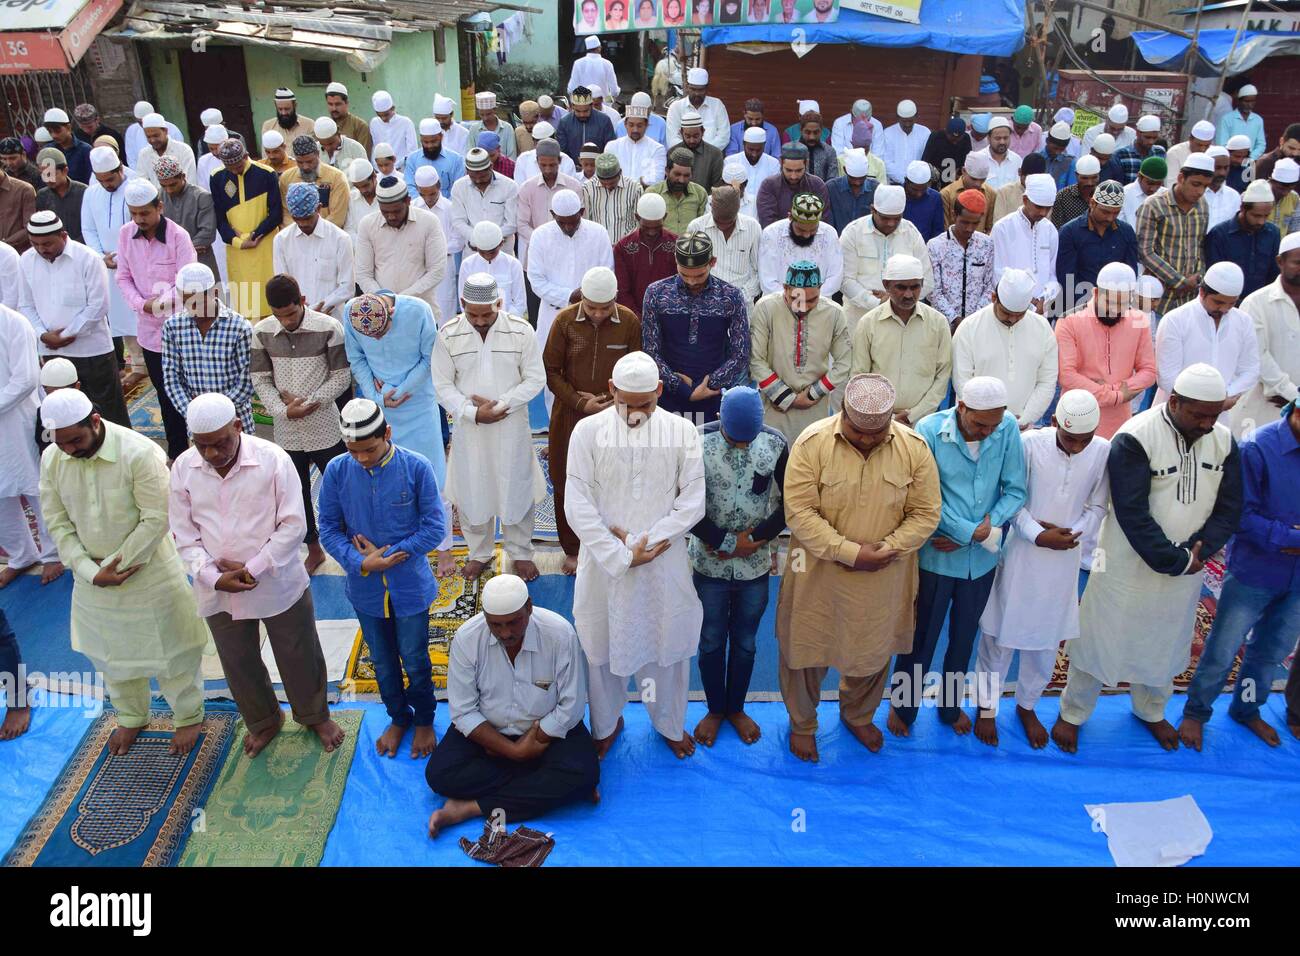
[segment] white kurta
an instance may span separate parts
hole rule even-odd
[[[354,185],[350,190],[349,199],[348,214],[345,224],[345,231],[353,241],[355,253],[355,246],[360,230],[361,221],[370,213],[380,211],[377,199],[368,203]]]
[[[623,136],[609,142],[603,151],[617,156],[624,175],[631,179],[639,180],[645,187],[664,180],[666,172],[666,148],[645,134],[639,140],[634,142],[629,136]]]
[[[1046,411],[1055,394],[1058,371],[1057,341],[1050,325],[1041,315],[1030,310],[1012,327],[1005,326],[995,315],[994,305],[990,303],[961,322],[953,336],[952,378],[955,391],[960,394],[966,382],[977,376],[992,376],[1002,381],[1007,388],[1008,410],[1017,416],[1021,427],[1037,422]]]
[[[130,162],[130,158],[138,156],[141,150],[149,145],[146,134],[140,123],[136,122],[129,126],[124,135],[124,148],[127,156],[122,158],[124,162]],[[169,140],[184,142],[184,137],[175,124],[168,121],[166,124]]]
[[[480,190],[467,175],[457,180],[451,190],[451,219],[453,228],[457,231],[463,244],[470,242],[474,226],[481,221],[490,221],[499,226],[507,244],[505,250],[510,251],[514,246],[513,238],[517,229],[517,204],[519,187],[510,179],[494,171],[492,180],[484,190]]]
[[[110,192],[96,181],[90,184],[82,198],[82,228],[84,244],[102,256],[106,253],[116,253],[121,226],[130,220],[130,213],[125,200],[125,190],[128,180],[124,178],[116,190]],[[110,270],[108,322],[113,336],[135,336],[138,328],[138,317],[127,303],[115,279],[115,270]]]
[[[287,274],[296,279],[309,307],[326,313],[340,322],[344,320],[343,307],[355,294],[353,244],[345,232],[321,216],[310,236],[303,234],[296,223],[278,232],[273,238],[273,269],[276,274]]]
[[[1136,229],[1136,216],[1139,208],[1149,197],[1142,191],[1140,183],[1136,180],[1123,187],[1124,203],[1119,219]],[[1162,185],[1153,195],[1158,195],[1166,190]],[[1209,193],[1207,189],[1206,196],[1208,201]]]
[[[1023,160],[1014,150],[1008,149],[1000,163],[987,147],[977,151],[982,153],[989,161],[989,174],[986,180],[986,185],[995,190],[1016,181],[1019,176],[1019,171]]]
[[[460,234],[451,227],[452,204],[445,195],[441,194],[435,206],[431,211],[422,197],[412,201],[412,206],[434,212],[441,224],[446,238],[448,252],[444,277],[435,290],[440,326],[452,320],[461,312],[458,291],[456,260],[464,248],[464,242]]]
[[[1002,647],[1024,650],[1046,650],[1079,636],[1078,577],[1083,546],[1094,535],[1108,512],[1109,499],[1106,467],[1110,446],[1108,440],[1096,436],[1081,453],[1071,456],[1059,448],[1054,427],[1026,432],[1022,437],[1028,493],[1026,503],[1014,517],[1002,551],[992,591],[979,626]],[[1042,521],[1083,533],[1078,546],[1065,552],[1036,546],[1035,539],[1045,530]]]
[[[1081,156],[1090,152],[1096,137],[1105,131],[1105,123],[1097,123],[1085,130],[1081,142]],[[1119,135],[1115,137],[1115,151],[1132,146],[1136,140],[1136,130],[1132,127],[1126,125]]]
[[[1253,421],[1255,428],[1280,417],[1281,410],[1268,399],[1276,397],[1289,402],[1300,396],[1297,386],[1300,381],[1300,315],[1294,302],[1285,292],[1279,278],[1248,296],[1241,304],[1240,309],[1252,318],[1257,342],[1260,366],[1259,383],[1246,394],[1230,412],[1230,421],[1234,434],[1240,435],[1247,421]]]
[[[464,125],[453,121],[443,132],[443,148],[454,152],[463,157],[471,147],[469,129]],[[417,149],[420,147],[417,140]]]
[[[910,133],[905,132],[899,123],[895,123],[884,129],[878,146],[873,142],[874,149],[885,161],[888,179],[891,183],[900,184],[905,181],[907,167],[910,162],[921,159],[931,131],[928,127],[918,123],[914,124]]]
[[[480,526],[499,516],[503,525],[518,524],[535,504],[546,497],[546,482],[533,449],[527,406],[545,385],[545,370],[537,337],[527,319],[501,312],[484,339],[462,314],[444,326],[436,340],[431,363],[434,386],[439,402],[452,418],[454,431],[447,467],[446,499],[455,504],[463,522]],[[503,420],[490,424],[477,424],[473,394],[506,403],[510,410]]]
[[[515,162],[515,168],[513,176],[514,182],[521,187],[530,179],[540,173],[536,158],[536,150],[532,149],[521,153]],[[577,176],[576,164],[567,154],[562,153],[560,157],[560,172],[573,177]]]
[[[803,260],[814,262],[821,268],[821,294],[830,297],[840,290],[844,272],[844,259],[837,232],[829,223],[821,222],[811,245],[799,246],[790,236],[790,220],[780,219],[762,229],[759,250],[759,278],[761,291],[765,294],[780,291],[783,287],[788,268],[793,262]]]
[[[1258,384],[1260,376],[1258,345],[1251,317],[1239,308],[1232,308],[1216,325],[1197,297],[1161,316],[1156,331],[1155,349],[1159,390],[1155,402],[1165,402],[1178,375],[1191,364],[1206,363],[1215,367],[1224,378],[1228,395],[1244,395]],[[1226,411],[1219,420],[1226,425],[1230,413]]]
[[[689,659],[696,651],[704,613],[693,584],[685,536],[705,514],[705,482],[698,431],[688,420],[657,408],[638,428],[629,428],[614,407],[579,421],[572,434],[568,451],[565,517],[581,541],[573,607],[578,636],[591,666],[608,665],[614,675],[629,676],[645,665],[667,666]],[[630,569],[632,551],[609,530],[616,526],[626,531],[629,544],[643,537],[650,544],[668,540],[672,546],[649,563]]]
[[[160,186],[155,171],[155,164],[163,156],[171,156],[180,166],[189,181],[197,181],[197,166],[193,150],[183,140],[170,138],[162,154],[157,153],[152,146],[148,145],[137,154],[134,165],[138,175],[146,178],[156,186]]]
[[[528,315],[526,290],[522,267],[516,257],[502,251],[498,253],[489,264],[476,252],[468,253],[461,262],[458,275],[456,295],[460,296],[463,292],[465,281],[469,276],[479,272],[487,272],[495,278],[503,300],[505,311],[513,315],[524,316]]]
[[[5,451],[0,458],[0,499],[39,493],[39,461],[34,437],[39,401],[39,368],[37,338],[31,323],[18,311],[0,303],[0,440]]]
[[[589,88],[593,85],[598,85],[607,98],[613,99],[618,96],[620,89],[613,64],[598,51],[591,51],[575,61],[571,73],[566,90],[570,95],[577,86],[585,86]]]
[[[762,153],[756,163],[750,163],[742,152],[740,158],[747,168],[748,178],[746,183],[745,194],[742,200],[742,212],[757,219],[757,213],[756,204],[759,191],[764,180],[780,172],[780,161],[766,153]]]
[[[373,146],[377,146],[381,143],[388,143],[392,148],[396,157],[396,170],[402,170],[407,156],[420,148],[420,142],[414,125],[409,117],[395,113],[391,120],[385,121],[376,116],[371,119],[369,125],[373,144],[370,159],[374,164],[374,153]],[[444,138],[444,147],[451,148]]]
[[[1217,192],[1210,188],[1205,191],[1204,196],[1208,209],[1207,231],[1217,225],[1234,217],[1240,209],[1242,201],[1241,194],[1224,183]]]
[[[730,121],[724,104],[716,97],[706,95],[702,104],[697,107],[690,103],[689,98],[683,97],[677,100],[669,107],[666,120],[667,146],[671,147],[681,142],[680,127],[682,117],[688,110],[698,112],[704,124],[704,140],[725,153],[730,140]]]
[[[19,267],[20,257],[16,250],[6,242],[0,240],[0,304],[14,310],[18,309],[20,286]]]
[[[1006,268],[1016,268],[1028,272],[1034,279],[1033,298],[1054,299],[1061,289],[1056,277],[1056,265],[1059,241],[1058,231],[1047,216],[1031,226],[1022,208],[998,221],[992,227],[990,235],[994,242],[994,283],[998,281]]]
[[[547,222],[534,231],[530,240],[527,272],[528,280],[541,302],[538,313],[537,334],[539,341],[546,342],[557,312],[568,306],[571,293],[580,287],[583,276],[591,267],[604,266],[612,269],[614,265],[612,245],[604,227],[584,218],[572,237],[566,235],[555,221]]]

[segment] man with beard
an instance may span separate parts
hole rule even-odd
[[[584,86],[579,86],[571,94],[571,112],[562,118],[556,126],[556,137],[562,149],[576,164],[579,160],[584,144],[594,143],[599,153],[615,137],[613,125],[608,116],[594,109],[592,91]]]
[[[303,135],[296,138],[292,144],[295,166],[279,177],[284,226],[292,226],[293,218],[285,200],[289,188],[299,182],[315,186],[326,219],[341,229],[346,225],[349,201],[349,186],[343,173],[331,166],[322,163],[320,147],[315,138],[309,135]]]
[[[707,69],[695,67],[687,70],[686,97],[674,102],[669,108],[667,115],[667,139],[669,144],[682,141],[680,129],[684,115],[689,111],[697,112],[702,118],[705,141],[721,151],[726,149],[731,137],[730,121],[724,104],[716,97],[707,95],[709,76]]]
[[[635,95],[632,104],[628,106],[623,124],[626,133],[605,145],[605,151],[618,157],[621,167],[629,177],[636,179],[644,186],[649,186],[664,179],[666,164],[666,151],[663,145],[647,135],[650,110],[649,103],[639,103]]]
[[[344,173],[353,160],[368,157],[370,151],[358,141],[342,133],[333,119],[327,116],[316,120],[314,126],[314,135],[320,145],[323,159],[328,165]]]
[[[803,143],[786,143],[782,148],[779,175],[771,175],[760,184],[757,200],[758,221],[764,228],[787,216],[795,196],[805,193],[814,193],[825,205],[829,204],[829,195],[824,181],[808,173],[808,149]]]
[[[997,116],[990,123],[987,148],[980,150],[989,160],[989,170],[986,184],[995,190],[1016,180],[1022,160],[1019,155],[1010,150],[1011,130],[1011,122],[1006,116]]]
[[[704,140],[705,131],[702,117],[694,111],[687,111],[681,117],[679,129],[681,138],[680,143],[674,145],[673,149],[683,148],[689,150],[693,155],[691,181],[708,190],[722,183],[722,174],[724,161],[723,152]]]
[[[1207,233],[1221,223],[1231,220],[1240,209],[1242,202],[1242,193],[1235,188],[1227,184],[1232,159],[1224,147],[1215,145],[1208,148],[1204,153],[1214,160],[1214,176],[1204,195],[1208,210]],[[1272,207],[1272,195],[1268,199]]]
[[[1090,154],[1081,157],[1075,162],[1076,182],[1054,192],[1054,200],[1050,208],[1050,224],[1058,230],[1067,223],[1088,211],[1093,194],[1101,180],[1101,164],[1095,156]]]
[[[459,235],[462,245],[469,243],[475,225],[482,221],[491,221],[500,227],[507,242],[512,244],[517,225],[518,186],[513,180],[493,170],[490,156],[485,149],[474,147],[465,156],[466,175],[453,184],[450,195],[452,206],[452,227]]]
[[[299,115],[297,111],[296,94],[289,88],[282,87],[276,89],[274,95],[276,117],[264,121],[260,130],[264,133],[273,129],[278,129],[284,137],[286,143],[292,143],[298,136],[305,135],[310,136],[314,134],[314,121],[307,117]]]
[[[1249,420],[1259,426],[1279,416],[1279,409],[1300,397],[1300,340],[1292,334],[1300,325],[1300,245],[1300,233],[1293,233],[1281,240],[1276,263],[1279,273],[1273,282],[1253,293],[1242,302],[1241,309],[1253,319],[1260,355],[1260,381],[1232,411],[1231,419],[1235,434]]]
[[[882,275],[883,266],[894,256],[903,255],[914,258],[922,267],[920,297],[928,297],[933,285],[933,275],[925,242],[914,225],[903,218],[906,200],[904,187],[893,185],[882,185],[874,191],[871,214],[851,222],[840,237],[843,260],[843,284],[845,316],[851,331],[855,329],[861,317],[888,299]],[[902,384],[891,378],[896,388],[903,392]]]
[[[370,133],[374,146],[371,153],[372,161],[377,161],[379,157],[377,151],[378,144],[387,144],[396,158],[395,169],[400,171],[405,158],[417,149],[419,145],[415,127],[409,117],[397,113],[393,98],[387,90],[380,90],[372,94],[372,107],[377,115],[370,120]]]
[[[834,226],[822,221],[823,201],[810,193],[795,197],[786,220],[775,222],[763,229],[760,241],[760,286],[763,293],[781,292],[790,264],[797,260],[810,260],[819,267],[822,294],[829,298],[839,291],[844,271],[844,258]]]
[[[651,284],[674,274],[676,270],[674,247],[677,235],[663,228],[666,206],[662,196],[654,193],[642,194],[637,203],[636,210],[639,227],[618,240],[613,250],[618,304],[639,317],[642,310],[645,293]]]
[[[743,119],[731,125],[728,145],[724,151],[726,156],[731,156],[742,151],[745,141],[745,134],[751,129],[757,129],[763,132],[763,138],[756,141],[761,147],[759,153],[770,156],[774,160],[779,159],[781,142],[779,130],[773,124],[765,120],[764,105],[761,100],[754,98],[745,101]]]
[[[404,158],[404,174],[411,191],[412,199],[416,196],[414,183],[416,173],[421,166],[431,166],[437,171],[441,180],[441,192],[450,197],[455,183],[465,175],[464,157],[444,147],[444,130],[435,118],[425,118],[420,121],[419,128],[420,149]]]
[[[799,140],[808,150],[808,173],[825,182],[835,177],[838,173],[839,166],[837,155],[826,138],[820,111],[810,109],[801,113],[799,120]]]
[[[1205,251],[1207,268],[1220,261],[1231,261],[1241,266],[1246,279],[1241,294],[1244,298],[1272,282],[1278,275],[1277,257],[1281,239],[1279,228],[1269,221],[1274,205],[1273,192],[1267,182],[1252,181],[1245,191],[1240,209],[1234,217],[1211,228],[1206,236]]]
[[[922,158],[930,133],[929,128],[916,122],[917,106],[911,99],[904,99],[898,103],[897,112],[898,122],[884,129],[878,150],[885,160],[889,183],[901,184],[905,181],[907,169],[911,162]],[[1010,139],[1008,131],[1007,140],[1009,145]],[[1001,154],[996,154],[999,162]]]
[[[169,135],[165,120],[160,114],[151,113],[141,121],[145,131],[147,144],[136,157],[134,168],[137,174],[148,179],[157,187],[159,181],[154,168],[159,159],[165,156],[170,156],[178,162],[187,175],[192,176],[196,174],[196,163],[193,151],[186,143],[179,139],[172,139]]]
[[[350,106],[348,89],[343,83],[335,81],[327,85],[325,91],[325,100],[329,117],[336,123],[339,134],[352,139],[361,144],[368,158],[374,145],[369,126],[365,121],[350,112]]]
[[[652,111],[654,101],[651,95],[642,91],[634,93],[628,105],[644,112],[632,115],[644,115],[647,119],[646,136],[663,147],[667,148],[667,125],[664,117]],[[623,136],[628,132],[625,119],[619,119],[614,121],[615,136]]]
[[[500,140],[499,147],[502,153],[509,159],[513,160],[516,156],[516,140],[513,128],[499,118],[496,111],[497,105],[497,94],[489,91],[475,93],[475,106],[479,119],[466,125],[468,133],[468,142],[471,146],[478,144],[480,133],[489,132],[497,134]]]
[[[704,188],[691,181],[694,155],[687,149],[678,145],[669,155],[669,167],[664,181],[657,183],[645,190],[645,194],[656,194],[662,197],[665,203],[664,227],[678,236],[685,234],[690,222],[704,214],[708,207],[709,194]]]

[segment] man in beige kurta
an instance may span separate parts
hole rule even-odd
[[[893,655],[911,649],[918,582],[917,552],[938,526],[942,502],[937,468],[924,439],[892,418],[896,397],[889,381],[878,375],[855,375],[846,383],[843,412],[809,426],[793,445],[786,471],[784,492],[787,522],[791,532],[788,561],[782,578],[776,621],[781,692],[790,717],[790,748],[799,759],[816,762],[817,707],[826,670],[833,666],[840,672],[840,716],[853,735],[874,753],[883,745],[883,735],[873,722]]]

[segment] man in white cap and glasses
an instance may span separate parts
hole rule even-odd
[[[72,572],[71,643],[104,676],[105,689],[117,715],[117,727],[107,743],[110,755],[124,755],[138,734],[150,722],[151,678],[156,680],[171,709],[175,731],[169,752],[187,754],[197,742],[203,719],[202,657],[208,640],[168,524],[168,476],[164,453],[154,441],[100,417],[83,391],[64,387],[47,396],[41,404],[41,422],[55,446],[43,454],[40,478],[41,506],[61,559]]]
[[[185,412],[195,445],[176,460],[171,472],[168,505],[169,524],[179,553],[191,576],[198,610],[211,632],[226,680],[247,730],[242,747],[248,757],[256,757],[279,732],[285,719],[262,657],[260,625],[264,627],[295,722],[311,728],[327,753],[342,745],[344,732],[331,718],[328,704],[326,664],[317,633],[309,577],[298,554],[306,532],[301,486],[291,459],[278,445],[244,432],[234,404],[225,395],[208,393],[195,397]]]
[[[1215,143],[1215,125],[1207,120],[1202,120],[1195,123],[1190,130],[1187,140],[1173,145],[1168,151],[1166,156],[1168,168],[1164,185],[1169,188],[1173,187],[1182,168],[1190,155],[1204,152]]]
[[[1231,138],[1238,135],[1247,136],[1250,142],[1250,160],[1256,160],[1267,151],[1267,142],[1265,138],[1263,117],[1255,109],[1258,92],[1256,86],[1248,83],[1238,89],[1232,100],[1233,109],[1218,121],[1214,142],[1225,146]]]
[[[142,124],[148,144],[137,154],[134,165],[137,174],[147,178],[157,187],[158,183],[155,166],[160,157],[169,156],[175,159],[187,176],[196,176],[197,169],[193,149],[180,138],[172,139],[169,135],[166,122],[159,113],[151,113],[142,120]]]
[[[444,195],[450,195],[454,184],[465,175],[464,156],[444,146],[445,135],[441,126],[435,118],[427,117],[420,121],[419,128],[420,149],[405,158],[404,174],[412,191],[412,199],[414,195],[416,174],[420,168],[427,166],[435,170],[441,179],[441,190]]]
[[[687,96],[676,101],[669,107],[667,115],[667,141],[669,145],[682,141],[680,130],[683,117],[688,110],[698,113],[702,119],[704,127],[704,140],[718,149],[725,151],[731,136],[730,122],[725,105],[716,97],[707,95],[709,80],[708,71],[701,67],[694,67],[687,70],[685,91]]]
[[[663,147],[667,148],[667,127],[665,118],[652,110],[654,101],[649,93],[639,91],[633,94],[625,110],[624,117],[615,122],[615,135],[620,138],[629,132],[625,118],[641,116],[647,120],[645,136]],[[734,123],[732,129],[734,135],[735,127]],[[730,154],[730,147],[726,152]],[[637,111],[629,114],[633,110]]]
[[[632,104],[627,107],[626,116],[622,124],[624,131],[615,139],[606,144],[605,152],[615,155],[626,175],[638,181],[645,187],[660,181],[664,178],[666,166],[666,151],[664,146],[647,133],[651,108],[648,95],[639,93],[634,95]],[[637,97],[646,97],[643,104]]]
[[[1142,267],[1165,285],[1165,293],[1155,310],[1160,316],[1196,296],[1204,270],[1204,239],[1208,229],[1208,206],[1204,195],[1215,176],[1214,159],[1200,151],[1187,157],[1172,188],[1148,198],[1138,210],[1136,230]]]
[[[885,161],[889,183],[901,185],[905,180],[908,167],[911,162],[921,159],[931,131],[928,127],[916,121],[917,109],[915,102],[905,99],[898,103],[896,110],[897,122],[884,129],[878,144],[873,142],[873,148]]]
[[[994,224],[991,234],[994,245],[994,275],[999,279],[1005,270],[1013,268],[1025,271],[1033,280],[1031,299],[1034,310],[1041,315],[1049,306],[1054,307],[1060,291],[1056,271],[1059,237],[1057,228],[1050,219],[1057,192],[1055,183],[1047,173],[1032,175],[1026,178],[1025,192],[1020,209]]]
[[[410,118],[397,112],[392,95],[387,90],[378,90],[371,97],[372,107],[376,115],[370,120],[369,127],[372,141],[377,146],[381,143],[388,143],[397,159],[397,169],[401,170],[405,157],[418,149],[419,145],[415,127]],[[377,155],[372,148],[372,161],[376,159]]]
[[[437,216],[427,209],[414,208],[404,179],[400,174],[382,177],[375,188],[379,214],[370,214],[362,220],[355,245],[355,279],[363,293],[375,293],[385,289],[399,295],[419,298],[433,308],[438,319],[437,290],[446,277],[448,268],[448,242]]]
[[[1221,261],[1233,261],[1242,267],[1245,279],[1241,295],[1243,299],[1273,281],[1278,275],[1277,258],[1281,237],[1278,227],[1269,221],[1274,209],[1274,195],[1268,182],[1254,180],[1247,186],[1242,196],[1239,210],[1227,220],[1212,226],[1206,235],[1205,250],[1207,268]]]
[[[392,429],[379,406],[367,398],[350,400],[334,421],[348,452],[334,457],[326,467],[320,485],[321,543],[345,570],[347,595],[355,610],[373,661],[381,698],[392,724],[375,741],[378,755],[394,757],[408,729],[414,728],[410,757],[428,757],[437,741],[432,724],[436,708],[429,651],[429,613],[440,589],[426,557],[450,534],[450,512],[445,510],[435,472],[426,457],[393,443]]]
[[[285,87],[275,89],[273,96],[276,116],[263,122],[261,129],[263,133],[273,130],[280,132],[286,143],[292,143],[299,135],[314,135],[314,122],[311,118],[298,115],[296,95],[293,90]]]
[[[1112,136],[1115,142],[1114,149],[1121,149],[1132,145],[1136,138],[1136,132],[1127,125],[1130,117],[1128,108],[1122,103],[1115,103],[1108,110],[1103,121],[1088,127],[1081,139],[1081,155],[1087,155],[1092,148],[1097,137],[1103,133]]]
[[[346,85],[335,80],[325,87],[325,101],[329,117],[335,122],[340,135],[358,142],[363,148],[365,156],[369,156],[374,144],[368,124],[350,111],[349,91]]]
[[[511,249],[517,225],[517,210],[518,186],[513,180],[492,169],[492,159],[485,149],[474,147],[465,156],[466,175],[459,179],[451,189],[452,213],[452,226],[464,243],[469,243],[474,225],[481,221],[491,221],[500,227]]]
[[[467,124],[468,142],[473,145],[478,143],[480,132],[492,132],[499,135],[501,154],[512,160],[516,157],[516,140],[513,128],[497,116],[497,93],[489,91],[476,92],[474,100],[479,119]]]
[[[443,147],[463,157],[476,144],[470,137],[467,127],[454,120],[455,102],[450,98],[437,93],[434,98],[432,109],[435,118],[443,132]]]
[[[910,652],[898,655],[891,685],[888,728],[895,736],[908,736],[920,708],[941,632],[947,623],[947,647],[942,666],[943,678],[939,693],[939,720],[961,736],[971,731],[971,721],[962,708],[966,688],[975,682],[969,672],[976,633],[992,588],[1002,541],[1002,529],[1020,510],[1026,501],[1025,464],[1017,418],[1007,410],[1006,389],[1000,379],[976,376],[966,382],[956,405],[924,419],[916,430],[929,446],[937,466],[943,505],[936,533],[921,547],[915,630]]]
[[[1064,752],[1076,752],[1080,727],[1089,719],[1103,687],[1128,682],[1132,711],[1166,751],[1178,748],[1178,733],[1164,717],[1174,678],[1188,667],[1205,562],[1225,545],[1240,524],[1243,497],[1239,450],[1227,426],[1217,421],[1229,396],[1222,376],[1212,366],[1196,363],[1180,371],[1169,399],[1129,419],[1112,438],[1108,461],[1111,509],[1102,525],[1099,546],[1105,557],[1105,574],[1095,563],[1080,605],[1080,635],[1068,644],[1069,674],[1052,737]]]
[[[1017,417],[1021,431],[1035,427],[1055,398],[1058,370],[1057,341],[1047,320],[1032,305],[1033,277],[1021,269],[1009,268],[1002,272],[989,304],[964,320],[953,334],[952,351],[952,374],[954,390],[960,395],[966,382],[977,376],[992,376],[1002,381],[1007,388],[1007,410]]]
[[[1155,349],[1159,389],[1155,402],[1164,402],[1175,389],[1177,377],[1190,365],[1201,363],[1215,368],[1223,379],[1226,390],[1221,421],[1226,425],[1229,410],[1259,382],[1261,369],[1257,340],[1251,316],[1237,307],[1243,290],[1244,274],[1240,266],[1231,261],[1221,261],[1207,269],[1196,298],[1164,314],[1157,328]]]
[[[83,390],[103,416],[125,428],[131,428],[113,348],[108,319],[110,297],[108,274],[101,256],[87,246],[70,239],[57,216],[52,211],[40,211],[28,219],[27,230],[31,246],[19,259],[21,279],[18,309],[36,330],[41,357],[59,356],[68,358],[77,368]]]
[[[327,115],[317,119],[313,126],[313,134],[320,144],[322,161],[341,172],[345,173],[351,162],[359,158],[363,159],[368,158],[369,152],[360,142],[342,133],[336,121]]]
[[[457,299],[463,297],[464,286],[469,276],[479,273],[488,273],[495,279],[502,299],[504,311],[512,315],[526,319],[528,315],[525,281],[523,271],[518,259],[505,250],[505,241],[500,229],[496,224],[489,221],[480,221],[474,228],[467,253],[462,260],[458,272]]]
[[[999,739],[997,717],[1001,695],[1013,657],[1019,655],[1016,683],[1016,715],[1033,749],[1046,747],[1050,735],[1033,710],[1054,673],[1059,643],[1079,635],[1078,595],[1081,560],[1094,542],[1109,505],[1107,466],[1110,443],[1096,434],[1100,421],[1100,407],[1091,393],[1075,389],[1062,393],[1050,426],[1023,434],[1027,499],[1011,521],[990,597],[979,622],[983,635],[979,644],[977,690],[979,711],[974,726],[975,736],[983,743],[996,747]]]
[[[506,573],[490,580],[483,588],[482,611],[457,628],[448,665],[448,698],[452,723],[425,768],[428,787],[447,801],[428,818],[429,837],[465,820],[483,815],[504,829],[570,803],[598,800],[599,763],[592,738],[583,720],[587,702],[586,662],[575,630],[560,614],[534,606],[524,580]]]
[[[603,57],[599,37],[589,36],[585,39],[586,54],[574,62],[565,91],[571,94],[576,87],[598,85],[612,98],[617,98],[620,88],[614,66],[609,60]]]
[[[1230,420],[1234,434],[1242,434],[1249,423],[1259,427],[1277,418],[1286,405],[1300,397],[1300,338],[1292,334],[1300,325],[1300,233],[1293,233],[1282,240],[1276,262],[1279,274],[1273,282],[1245,298],[1239,308],[1253,319],[1260,357],[1260,381],[1231,411]]]
[[[512,572],[530,581],[540,574],[532,560],[535,505],[546,497],[546,483],[531,441],[527,405],[546,385],[541,346],[527,318],[505,312],[498,285],[489,273],[480,272],[468,277],[462,293],[462,313],[444,326],[433,349],[432,378],[439,402],[451,418],[455,435],[447,466],[446,498],[456,507],[470,556],[461,573],[468,581],[475,581],[494,558],[496,521],[500,519]]]
[[[350,185],[348,215],[345,230],[353,242],[355,251],[362,220],[371,213],[379,211],[376,193],[378,177],[372,164],[366,159],[353,161],[347,168],[347,177]]]
[[[124,141],[125,157],[132,158],[138,156],[143,148],[147,146],[148,142],[142,122],[144,118],[155,112],[153,105],[146,101],[137,101],[133,108],[133,115],[136,121],[129,126],[124,135]],[[170,122],[165,122],[168,138],[183,142],[184,137],[177,126]]]
[[[1270,221],[1278,227],[1283,237],[1300,229],[1300,196],[1296,192],[1297,184],[1300,179],[1300,162],[1285,156],[1276,163],[1268,181],[1274,196],[1274,209]]]
[[[843,256],[843,292],[845,315],[851,331],[855,329],[860,318],[889,299],[883,274],[884,265],[894,256],[906,256],[917,260],[921,269],[922,286],[918,293],[920,298],[927,298],[933,286],[933,275],[925,242],[916,227],[904,218],[906,195],[903,187],[890,184],[877,187],[872,198],[871,215],[853,220],[840,234],[840,246]],[[899,383],[891,378],[897,388]]]
[[[689,420],[656,407],[663,388],[657,363],[645,352],[633,352],[617,361],[608,387],[615,404],[577,423],[569,444],[565,512],[581,543],[574,598],[574,622],[588,662],[592,731],[599,757],[604,757],[623,727],[622,712],[628,697],[628,679],[632,677],[654,727],[679,759],[692,755],[696,744],[684,728],[690,663],[698,644],[703,613],[692,583],[685,537],[705,514],[705,480],[698,430]]]

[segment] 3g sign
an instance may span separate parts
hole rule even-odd
[[[11,40],[5,42],[6,54],[11,57],[25,57],[29,55],[26,41],[20,40]]]

